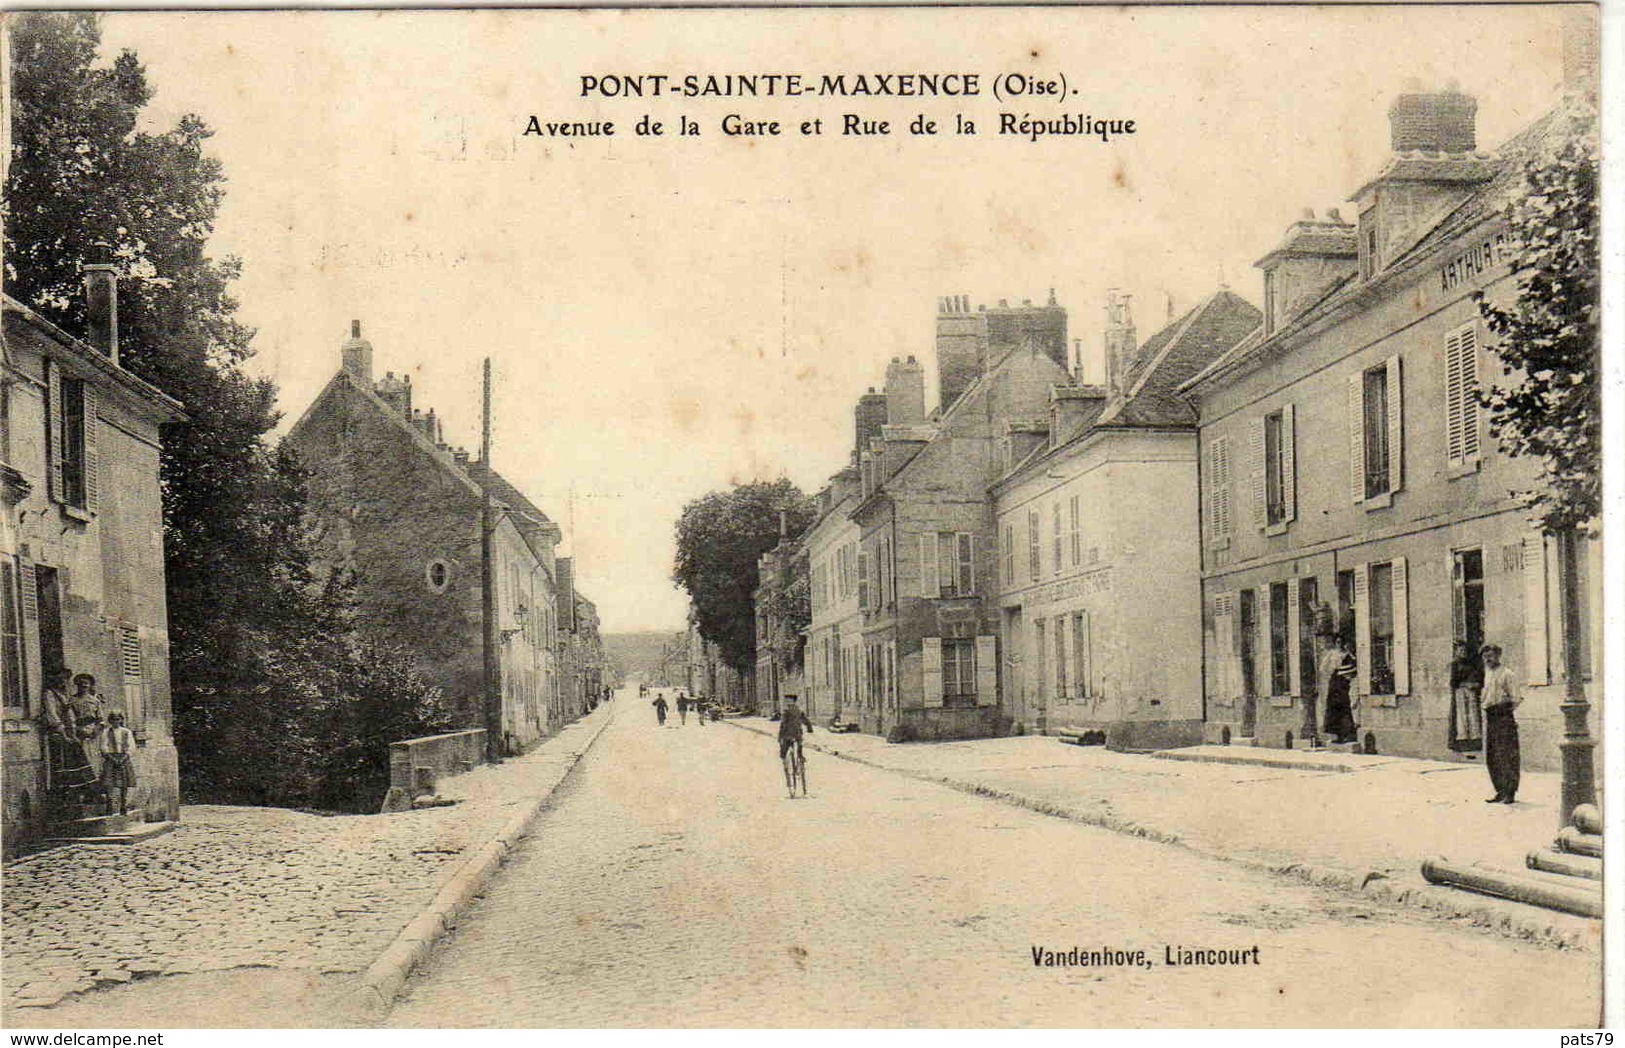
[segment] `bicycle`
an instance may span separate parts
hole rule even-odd
[[[799,784],[802,797],[807,797],[806,763],[800,739],[796,741],[785,750],[783,758],[784,771],[789,797],[793,799]]]

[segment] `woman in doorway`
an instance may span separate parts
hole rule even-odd
[[[48,763],[51,789],[62,792],[87,790],[97,783],[97,776],[87,757],[82,735],[89,723],[81,724],[76,714],[76,707],[66,693],[72,676],[66,668],[59,668],[47,674],[47,685],[42,696],[42,713],[47,732]],[[99,731],[99,718],[96,727]]]
[[[1334,743],[1344,744],[1356,741],[1357,726],[1353,716],[1352,693],[1354,680],[1357,675],[1357,665],[1346,638],[1336,637],[1326,659],[1322,677],[1324,693],[1322,704],[1324,715],[1323,729],[1325,737]]]
[[[1482,747],[1480,705],[1484,676],[1483,664],[1474,655],[1467,640],[1456,640],[1454,657],[1450,667],[1450,685],[1452,697],[1450,739],[1450,748],[1458,752],[1478,752]]]

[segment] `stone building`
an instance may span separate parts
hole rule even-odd
[[[889,369],[883,426],[859,411],[859,493],[849,516],[861,528],[855,571],[864,640],[853,671],[855,721],[865,730],[907,738],[967,738],[1008,732],[1012,719],[999,697],[994,515],[988,489],[1002,473],[996,447],[1007,426],[1045,417],[1052,386],[1070,384],[1064,311],[1051,300],[1046,306],[971,310],[968,299],[958,296],[941,301],[936,325],[939,362],[938,407],[928,418],[924,413],[923,372],[902,365]]]
[[[804,671],[805,704],[809,717],[820,723],[858,721],[857,667],[863,651],[862,618],[858,597],[860,528],[849,516],[860,495],[859,472],[854,464],[836,473],[816,497],[816,518],[800,538],[808,563],[810,617]]]
[[[73,337],[9,296],[3,303],[3,375],[0,379],[0,619],[0,679],[4,689],[3,774],[4,851],[9,854],[26,841],[48,833],[82,837],[140,831],[115,817],[102,819],[51,781],[42,704],[44,682],[57,670],[92,674],[109,709],[121,709],[137,740],[133,819],[157,822],[178,818],[178,765],[172,731],[160,470],[161,426],[183,418],[180,404],[124,369],[119,360],[116,275],[111,266],[89,266],[90,330],[86,340]]]
[[[759,584],[753,595],[757,657],[755,680],[757,713],[772,717],[780,712],[786,696],[795,695],[800,701],[805,693],[804,656],[806,637],[799,610],[805,608],[808,588],[807,563],[804,546],[786,533],[782,513],[779,543],[760,557],[758,562]]]
[[[1174,389],[1256,329],[1260,311],[1230,291],[1220,290],[1137,346],[1128,298],[1115,292],[1106,310],[1106,386],[1055,385],[1043,417],[1009,421],[997,448],[1004,475],[991,487],[998,529],[997,562],[989,576],[996,585],[1002,647],[1003,707],[1018,731],[1103,735],[1109,746],[1139,749],[1191,744],[1202,737],[1201,644],[1196,413]]]
[[[481,528],[484,493],[489,489],[499,509],[492,544],[502,705],[502,749],[519,752],[580,713],[566,702],[560,664],[562,650],[557,546],[563,536],[560,527],[496,471],[444,442],[439,416],[414,405],[410,377],[373,379],[373,350],[356,321],[341,351],[342,365],[290,432],[286,441],[311,472],[311,506],[319,526],[320,566],[354,572],[363,625],[408,648],[420,673],[444,690],[464,727],[483,727],[483,628]]]
[[[1538,464],[1501,454],[1473,392],[1501,374],[1491,334],[1480,317],[1474,294],[1507,301],[1515,294],[1514,255],[1502,218],[1504,202],[1521,187],[1523,162],[1543,149],[1558,122],[1554,113],[1488,154],[1477,149],[1474,98],[1448,90],[1402,94],[1389,110],[1393,156],[1353,197],[1354,218],[1305,216],[1261,262],[1265,308],[1261,329],[1184,386],[1199,406],[1202,465],[1202,575],[1207,731],[1212,741],[1252,738],[1264,746],[1303,745],[1305,706],[1317,692],[1318,633],[1340,632],[1356,646],[1359,743],[1383,753],[1449,758],[1457,752],[1448,683],[1453,641],[1498,643],[1526,691],[1519,715],[1526,768],[1557,767],[1563,659],[1553,552],[1511,493],[1538,483]],[[1581,644],[1594,676],[1600,661],[1600,549],[1593,543],[1581,558],[1581,585],[1589,598]]]

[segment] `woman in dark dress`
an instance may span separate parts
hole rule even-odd
[[[1334,641],[1333,651],[1340,654],[1331,671],[1325,675],[1324,733],[1332,742],[1341,744],[1355,741],[1357,729],[1352,710],[1352,690],[1357,671],[1356,660],[1350,652],[1347,640],[1340,637]]]

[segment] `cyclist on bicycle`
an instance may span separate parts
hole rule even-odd
[[[811,732],[813,728],[811,721],[799,706],[796,696],[788,695],[785,698],[786,705],[782,713],[778,728],[779,756],[781,763],[792,745],[799,746],[803,737],[803,731]]]

